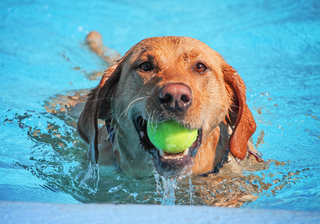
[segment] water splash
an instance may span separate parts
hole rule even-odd
[[[162,195],[162,199],[161,204],[164,205],[175,205],[176,201],[176,197],[175,193],[176,189],[179,189],[178,185],[178,182],[184,178],[188,177],[189,179],[189,193],[188,191],[190,201],[190,205],[193,205],[193,191],[192,180],[191,178],[192,172],[191,172],[184,176],[178,177],[170,177],[160,176],[154,169],[154,175],[156,182],[157,187],[156,190],[159,195]]]
[[[160,176],[154,169],[154,175],[156,182],[156,186],[157,184],[156,190],[159,195],[162,195],[162,199],[161,204],[166,205],[174,205],[175,203],[175,190],[177,187],[177,178],[169,178],[162,176]],[[161,178],[161,182],[160,180]]]
[[[193,205],[193,188],[192,183],[191,174],[192,173],[188,174],[189,178],[189,182],[190,194],[189,192],[190,196],[190,205]]]
[[[177,187],[177,179],[176,177],[168,178],[161,176],[162,183],[163,187],[163,199],[162,204],[165,205],[174,205],[175,203],[175,190]]]
[[[89,166],[87,172],[81,172],[79,175],[79,179],[81,179],[79,187],[89,190],[90,193],[96,193],[98,189],[99,180],[100,180],[99,168],[98,164],[92,165],[91,161],[90,163],[89,161]],[[83,175],[84,173],[84,177],[82,177]]]
[[[163,194],[162,193],[162,191],[160,179],[160,176],[154,169],[153,173],[154,171],[155,182],[156,180],[156,187],[157,185],[156,190],[159,195]]]

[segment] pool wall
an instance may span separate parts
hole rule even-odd
[[[320,212],[308,212],[280,210],[248,209],[244,208],[231,208],[192,206],[170,206],[148,205],[122,205],[100,204],[64,204],[42,203],[18,202],[8,202],[0,201],[0,213],[1,223],[7,224],[8,223],[106,223],[110,224],[117,223],[146,223],[150,224],[155,223],[213,223],[217,224],[228,223],[286,223],[294,224],[297,223],[320,223]]]

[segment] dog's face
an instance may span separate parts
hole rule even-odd
[[[234,73],[236,72],[223,60],[219,54],[203,43],[195,39],[184,37],[157,37],[143,40],[129,50],[121,60],[107,70],[99,86],[93,91],[92,98],[101,99],[98,104],[93,106],[91,110],[98,110],[99,119],[105,119],[111,133],[115,155],[120,167],[128,173],[141,174],[152,171],[151,160],[156,171],[162,175],[169,176],[176,176],[185,174],[192,170],[197,153],[204,151],[211,145],[212,137],[219,129],[221,123],[235,124],[238,114],[239,98],[234,87],[228,83],[225,72]],[[147,134],[147,121],[161,122],[173,119],[188,129],[198,129],[198,136],[192,146],[178,154],[170,154],[156,148],[150,141]],[[215,156],[221,157],[214,147],[210,162],[215,160]],[[86,141],[91,145],[90,136],[83,135],[90,139]]]

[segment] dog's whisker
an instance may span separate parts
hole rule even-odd
[[[148,98],[146,97],[140,97],[135,99],[130,103],[129,103],[128,107],[122,112],[117,120],[119,122],[120,119],[124,113],[127,113],[130,108],[133,104],[135,102],[139,100],[141,100],[145,98]]]
[[[148,120],[153,120],[155,111],[154,110],[150,113],[152,114],[148,114]]]
[[[147,120],[153,120],[153,115],[155,112],[155,110],[151,111],[151,113],[148,112],[148,110],[146,110],[147,118]]]

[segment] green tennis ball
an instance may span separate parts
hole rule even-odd
[[[196,140],[198,135],[197,129],[190,130],[186,128],[177,122],[173,120],[162,122],[157,123],[148,121],[147,126],[147,134],[150,140],[155,147],[169,153],[179,153],[190,147]]]

